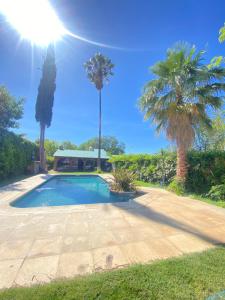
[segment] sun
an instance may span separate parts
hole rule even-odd
[[[62,36],[66,34],[66,30],[48,0],[0,0],[0,12],[5,16],[7,21],[18,31],[22,39],[28,39],[31,43],[36,45],[45,46],[62,38]]]

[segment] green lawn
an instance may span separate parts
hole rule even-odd
[[[200,254],[195,254],[174,259],[159,261],[149,265],[138,265],[129,267],[125,269],[95,274],[83,277],[78,277],[72,280],[58,281],[41,286],[34,286],[30,288],[16,288],[7,290],[0,292],[0,299],[9,300],[23,300],[27,299],[32,300],[95,300],[107,300],[111,299],[116,300],[144,300],[148,299],[167,300],[204,299],[210,295],[225,289],[225,249],[220,247]]]
[[[209,198],[204,197],[198,194],[188,193],[184,196],[187,196],[191,198],[199,200],[210,204],[224,208],[225,208],[225,201],[216,201]],[[137,186],[148,187],[164,188],[164,189],[168,188],[166,186],[162,186],[159,184],[147,182],[141,181],[137,181],[135,182]]]

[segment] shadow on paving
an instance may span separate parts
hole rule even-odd
[[[135,201],[136,200],[133,200],[135,207],[131,207],[118,203],[112,203],[112,205],[122,210],[123,210],[132,215],[137,216],[143,217],[154,222],[154,223],[169,226],[169,227],[177,229],[186,233],[194,235],[199,238],[207,242],[220,246],[225,247],[225,243],[221,242],[221,241],[206,234],[202,232],[196,228],[188,224],[186,224],[171,217],[166,215],[166,214],[158,212],[151,208]],[[146,193],[142,192],[144,193],[142,195]],[[194,224],[194,219],[193,222]]]

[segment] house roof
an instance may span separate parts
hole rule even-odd
[[[79,158],[98,158],[98,149],[95,149],[93,150],[86,151],[82,150],[58,150],[55,152],[53,156],[56,157],[62,157]],[[102,149],[101,152],[101,158],[104,159],[108,159],[109,157],[105,151],[105,150]]]

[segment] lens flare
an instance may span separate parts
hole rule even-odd
[[[5,16],[7,21],[18,31],[22,39],[27,39],[31,41],[31,43],[39,45],[46,45],[59,39],[65,34],[65,30],[63,25],[59,19],[53,8],[51,7],[50,3],[46,0],[0,0],[0,12]]]

